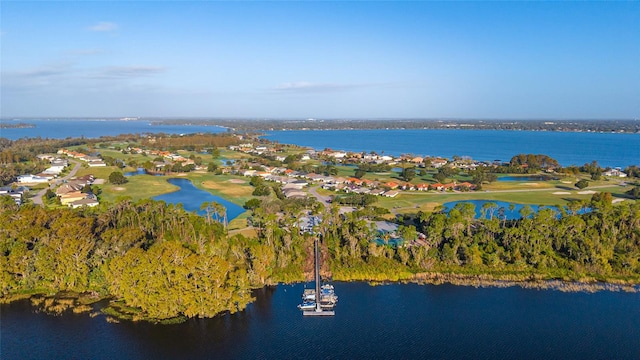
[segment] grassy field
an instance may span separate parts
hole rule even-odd
[[[612,193],[614,198],[625,198],[624,192],[632,188],[629,186],[621,186],[617,185],[579,190],[574,188],[570,190],[565,187],[555,187],[548,184],[542,184],[534,188],[529,188],[530,192],[525,189],[520,189],[516,192],[509,189],[494,190],[479,192],[401,192],[396,198],[380,198],[377,205],[393,210],[398,213],[405,213],[421,211],[432,211],[438,206],[448,202],[464,200],[481,200],[502,201],[522,204],[541,205],[565,205],[572,200],[589,200],[592,195],[592,191]]]
[[[167,182],[167,178],[163,177],[148,175],[137,175],[126,178],[129,180],[126,184],[119,185],[115,185],[107,183],[101,186],[102,190],[101,197],[103,201],[111,202],[115,202],[118,197],[125,196],[130,197],[134,200],[146,199],[170,192],[177,191],[179,188]]]
[[[230,175],[214,175],[213,173],[199,172],[192,172],[187,175],[187,178],[191,180],[196,187],[208,191],[213,194],[224,198],[241,206],[248,200],[252,198],[251,195],[254,189],[249,183],[249,178]]]
[[[590,200],[593,191],[610,192],[616,198],[625,198],[624,193],[632,186],[620,186],[618,179],[589,180],[589,187],[581,191],[574,186],[578,179],[573,176],[546,181],[499,181],[483,185],[483,190],[475,192],[420,192],[416,191],[402,192],[395,198],[380,197],[376,205],[390,209],[395,213],[414,213],[419,210],[430,211],[447,202],[463,200],[486,200],[538,205],[564,205],[573,200]],[[176,174],[165,176],[139,175],[128,178],[128,183],[118,186],[107,183],[98,186],[102,189],[101,200],[112,202],[121,196],[128,196],[135,200],[154,197],[177,190],[177,187],[167,183],[169,177],[184,177],[192,181],[196,187],[222,197],[241,206],[252,197],[253,188],[249,183],[249,178],[231,175],[218,175],[202,171],[197,171],[184,174]],[[202,158],[205,164],[211,161],[239,160],[249,155],[220,148],[220,158],[214,160],[211,155],[185,151],[177,151],[180,155],[187,157],[194,155]],[[132,168],[119,169],[115,167],[103,167],[89,168],[85,166],[78,171],[78,176],[92,174],[98,178],[106,179],[114,171],[126,172],[136,170]],[[140,163],[153,158],[138,154],[125,154],[113,149],[98,149],[104,155],[122,159],[128,162],[134,159]],[[399,181],[399,175],[397,171],[366,173],[365,179],[382,182]],[[353,177],[356,167],[351,166],[337,166],[338,176]],[[415,184],[435,182],[432,171],[423,176],[417,175],[411,182]],[[230,228],[239,229],[246,227],[246,214],[233,221]],[[470,177],[459,175],[446,181],[468,181]],[[336,193],[318,188],[319,193],[323,195],[331,195]]]

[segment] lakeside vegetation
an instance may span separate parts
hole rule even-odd
[[[595,163],[578,168],[557,169],[552,178],[528,182],[496,182],[502,174],[539,173],[536,164],[544,157],[514,157],[514,164],[493,167],[495,179],[473,170],[446,170],[416,166],[414,175],[403,171],[413,164],[399,163],[400,170],[332,163],[323,158],[302,162],[303,148],[278,144],[282,162],[272,157],[226,150],[241,141],[228,134],[221,135],[143,138],[127,136],[105,139],[52,140],[28,139],[1,143],[2,168],[15,171],[46,166],[35,155],[42,152],[54,152],[63,147],[101,154],[108,166],[81,168],[76,176],[91,175],[106,180],[115,172],[128,172],[142,166],[169,176],[188,178],[196,187],[226,198],[246,208],[247,212],[229,225],[185,211],[180,207],[148,199],[175,189],[164,176],[138,175],[126,178],[126,183],[107,182],[91,186],[100,199],[99,207],[72,209],[51,202],[42,207],[27,202],[19,207],[8,197],[0,197],[0,299],[6,302],[26,295],[52,308],[87,305],[88,300],[111,299],[107,313],[126,319],[169,322],[192,317],[211,317],[219,313],[240,311],[252,301],[251,290],[268,284],[309,280],[312,270],[312,235],[300,231],[299,218],[312,215],[322,219],[313,231],[324,234],[322,245],[323,275],[337,280],[406,281],[500,284],[556,280],[594,284],[609,283],[631,286],[640,284],[640,205],[633,194],[639,173],[634,166],[627,167],[630,178],[625,184],[600,175]],[[341,211],[338,201],[328,204],[313,197],[287,198],[278,184],[236,174],[229,169],[260,171],[264,166],[284,164],[290,169],[310,170],[319,173],[352,176],[360,169],[360,178],[383,183],[394,181],[436,184],[440,173],[449,181],[478,181],[483,191],[403,191],[396,197],[368,197],[368,201],[350,203],[351,211]],[[440,207],[445,202],[474,199],[540,205],[562,205],[559,213],[545,208],[535,213],[525,206],[521,211],[522,219],[510,220],[500,216],[500,207],[489,202],[482,210],[484,217],[477,219],[473,204],[461,203],[447,213]],[[158,158],[133,150],[138,147],[169,150],[194,163],[192,169],[182,165],[176,173],[167,162],[160,171]],[[405,241],[401,247],[388,242],[390,234],[378,231],[374,222],[385,220],[398,224],[397,232]],[[319,196],[348,195],[316,187]],[[575,186],[580,179],[588,182],[585,192]],[[578,213],[585,208],[592,210],[585,214]],[[70,301],[75,296],[83,301]]]

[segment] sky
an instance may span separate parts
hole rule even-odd
[[[23,1],[3,0],[0,4],[0,117],[212,117],[329,119],[334,118],[581,119],[640,119],[640,2],[543,2],[335,1]]]

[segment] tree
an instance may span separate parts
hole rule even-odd
[[[634,199],[640,199],[640,186],[636,186],[630,190],[625,193],[629,195]]]
[[[355,171],[354,177],[360,179],[366,174],[366,171],[359,168],[358,167]]]
[[[256,187],[252,193],[253,196],[267,196],[271,194],[271,190],[270,187],[265,184],[263,184],[256,186]]]
[[[123,172],[115,171],[109,175],[109,182],[115,185],[117,185],[124,184],[128,182],[127,178],[121,173]]]
[[[580,179],[575,185],[577,188],[582,189],[583,189],[589,186],[589,182],[587,180],[583,179]]]
[[[253,210],[257,208],[261,205],[261,201],[260,200],[256,198],[249,199],[251,200],[246,201],[243,207],[248,210]]]
[[[433,175],[434,179],[441,183],[444,183],[446,179],[446,175],[444,173],[440,172],[437,173]]]
[[[218,169],[218,165],[213,162],[209,162],[208,164],[207,171],[210,172],[214,172]]]
[[[624,169],[624,173],[625,173],[630,177],[640,177],[640,169],[638,166],[632,165],[633,166],[628,166],[628,167]]]
[[[415,177],[416,173],[415,168],[413,167],[409,167],[407,168],[403,168],[400,174],[402,179],[405,181],[409,182],[410,181]]]

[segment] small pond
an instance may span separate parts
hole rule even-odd
[[[522,182],[537,181],[544,181],[557,180],[554,178],[549,176],[539,175],[533,175],[529,176],[509,176],[499,177],[497,181],[502,182],[517,182],[524,181]]]
[[[447,212],[453,208],[459,203],[471,203],[475,206],[476,218],[483,218],[483,212],[482,208],[485,203],[494,203],[498,206],[493,212],[493,217],[510,220],[522,218],[519,211],[528,205],[534,213],[542,209],[553,209],[559,212],[558,207],[554,206],[543,206],[527,204],[519,204],[501,201],[477,200],[465,200],[461,201],[456,201],[443,204],[446,212]],[[491,217],[491,210],[487,210],[485,218]],[[589,212],[589,209],[583,209],[578,212],[581,213]],[[511,205],[513,209],[510,209]]]
[[[179,190],[174,192],[157,196],[152,199],[173,204],[182,204],[185,210],[198,213],[200,215],[206,215],[205,211],[200,210],[202,203],[214,201],[221,204],[226,208],[228,221],[230,221],[237,217],[246,210],[242,207],[223,198],[212,194],[206,191],[196,188],[190,180],[179,178],[171,178],[166,181],[181,188]]]
[[[138,175],[143,175],[148,174],[144,168],[137,168],[136,171],[133,171],[124,173],[124,176],[128,177]]]

